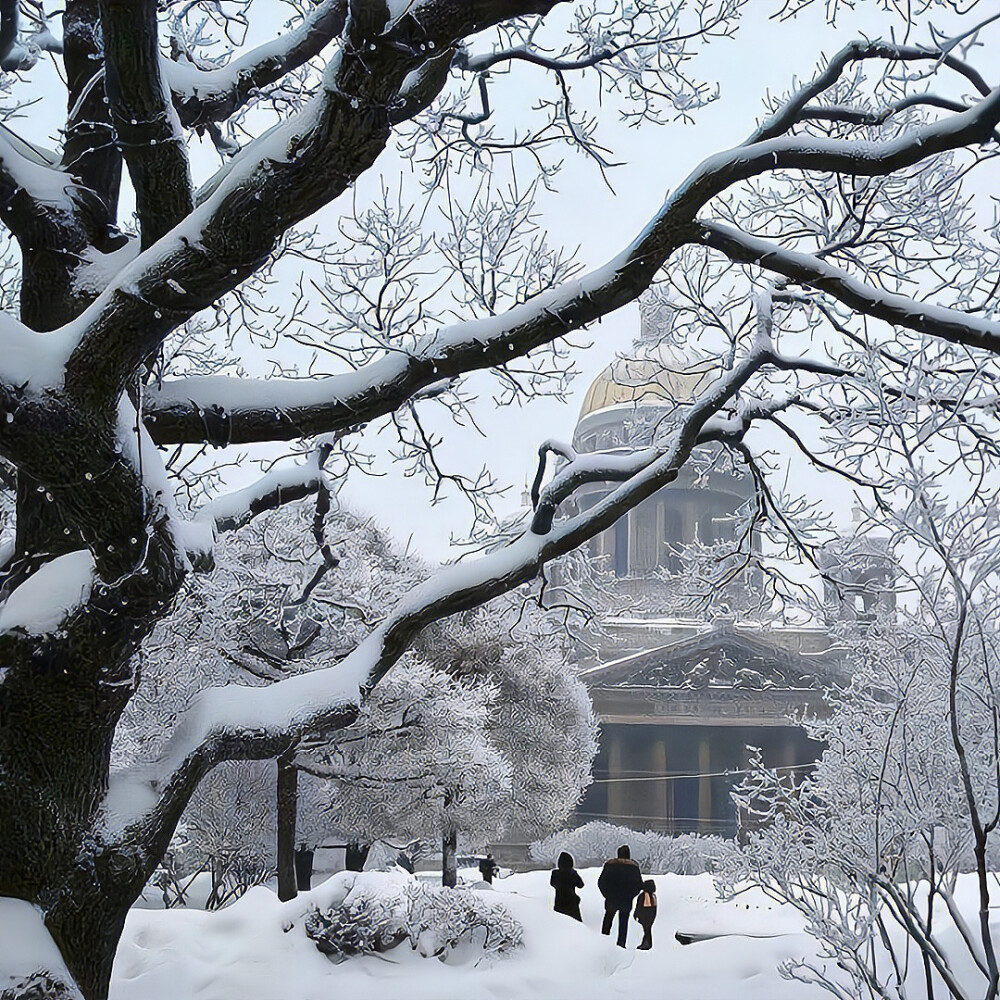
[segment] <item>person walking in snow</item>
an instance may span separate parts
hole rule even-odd
[[[642,886],[642,890],[637,897],[634,915],[636,920],[643,929],[644,933],[642,941],[638,947],[639,950],[650,950],[652,946],[652,939],[651,930],[657,914],[656,887],[653,879],[647,879]]]
[[[618,946],[624,948],[626,944],[628,923],[632,902],[642,890],[643,880],[638,864],[631,859],[629,846],[623,845],[618,849],[616,858],[608,860],[604,865],[598,881],[598,887],[605,901],[605,912],[601,933],[609,936],[615,915],[618,914]]]
[[[482,878],[485,883],[492,885],[493,879],[497,873],[499,868],[494,859],[492,853],[487,853],[487,855],[479,861],[479,870]]]
[[[558,858],[557,868],[552,870],[550,877],[550,884],[555,890],[554,911],[571,917],[582,922],[582,917],[580,907],[581,902],[576,890],[583,887],[584,883],[581,877],[574,867],[574,859],[570,853],[563,851]]]

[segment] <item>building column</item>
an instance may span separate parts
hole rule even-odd
[[[668,788],[669,782],[665,780],[653,780],[644,783],[650,791],[646,798],[649,805],[648,815],[664,821],[664,826],[669,817],[668,810]],[[665,774],[667,762],[665,740],[661,737],[650,742],[649,767],[650,777],[657,776]]]
[[[607,786],[607,812],[611,823],[621,823],[625,813],[625,785],[617,779],[622,777],[623,767],[623,749],[620,729],[616,727],[612,732],[608,752],[608,778],[612,779]]]
[[[699,743],[698,756],[698,771],[700,775],[698,789],[698,808],[699,826],[703,832],[710,832],[712,815],[712,779],[707,775],[711,768],[710,744],[707,737],[702,736]]]

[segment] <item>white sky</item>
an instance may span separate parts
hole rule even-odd
[[[856,36],[879,37],[905,27],[868,0],[841,14],[835,28],[826,23],[822,4],[816,3],[794,20],[779,22],[769,16],[779,5],[765,0],[753,0],[736,37],[713,42],[692,64],[692,72],[702,80],[719,82],[722,94],[716,103],[696,113],[696,125],[647,126],[638,131],[619,126],[610,112],[601,134],[615,161],[625,161],[609,173],[615,193],[610,193],[593,165],[582,156],[571,157],[559,178],[559,195],[543,204],[550,244],[580,248],[580,259],[588,268],[605,262],[632,239],[661,205],[667,191],[678,185],[706,156],[740,143],[752,129],[766,94],[789,90],[795,78],[809,79],[822,55],[831,55]],[[457,430],[448,436],[453,454],[486,459],[499,482],[512,486],[500,509],[513,512],[520,506],[522,490],[535,474],[537,445],[546,437],[570,440],[584,396],[593,378],[620,352],[628,350],[639,329],[638,308],[633,303],[574,339],[594,346],[577,352],[578,375],[565,404],[549,399],[538,399],[525,408],[498,409],[486,398],[476,416],[487,437]],[[458,499],[428,509],[426,487],[391,473],[385,480],[353,482],[344,496],[373,512],[402,540],[412,535],[414,544],[431,558],[447,558],[449,533],[462,534],[469,526],[468,508]],[[849,524],[852,494],[844,485],[824,475],[823,496],[834,496],[839,521]],[[529,70],[525,93],[540,77]],[[934,23],[947,28],[947,18],[938,17]],[[465,461],[465,471],[475,469],[474,461]]]
[[[863,0],[840,14],[836,29],[825,22],[822,2],[816,2],[796,19],[782,22],[769,18],[782,5],[776,0],[752,0],[736,38],[714,41],[689,67],[696,78],[721,84],[720,101],[696,113],[696,125],[677,124],[628,129],[618,122],[612,106],[606,106],[599,138],[612,150],[612,159],[625,163],[609,172],[614,193],[608,190],[592,162],[571,153],[557,181],[559,194],[541,199],[542,221],[551,246],[580,247],[579,260],[588,268],[604,262],[631,240],[660,206],[667,190],[677,185],[706,155],[739,143],[753,127],[766,93],[786,91],[796,78],[812,77],[817,61],[859,35],[899,35],[904,26],[881,10],[876,0]],[[542,398],[525,407],[496,408],[487,391],[476,408],[476,417],[485,437],[470,429],[452,429],[440,455],[452,470],[474,473],[486,461],[498,482],[512,488],[499,507],[504,514],[519,507],[522,488],[534,473],[537,446],[545,437],[571,438],[583,396],[593,377],[630,344],[638,330],[638,309],[632,305],[605,319],[600,325],[574,339],[579,343],[594,342],[592,349],[577,352],[578,376],[567,403]],[[449,556],[449,536],[466,534],[472,521],[466,502],[453,496],[430,508],[428,488],[418,479],[404,479],[398,466],[383,460],[380,478],[357,477],[348,484],[343,497],[353,506],[371,511],[393,534],[435,560]],[[53,145],[62,117],[62,91],[53,76],[35,71],[29,79],[34,93],[47,96],[46,109],[32,109],[24,121],[12,123],[26,139]],[[495,88],[498,118],[505,113],[504,101],[527,106],[549,82],[539,69],[525,65]],[[204,145],[195,155],[197,165],[212,170],[218,159]],[[260,41],[272,30],[258,14],[249,41]],[[841,487],[837,500],[845,524],[849,519],[850,493]],[[336,203],[319,217],[322,226],[334,226],[339,207]],[[934,23],[947,29],[949,19],[940,15]],[[257,475],[256,467],[247,468],[247,479]],[[254,10],[268,10],[262,1]]]

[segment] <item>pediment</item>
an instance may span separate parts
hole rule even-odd
[[[826,656],[799,652],[787,636],[778,639],[763,631],[754,633],[727,627],[710,627],[692,636],[683,638],[591,668],[581,673],[581,678],[591,687],[659,687],[692,690],[718,688],[733,688],[749,690],[818,688],[831,671]]]

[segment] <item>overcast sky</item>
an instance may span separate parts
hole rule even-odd
[[[767,0],[753,0],[736,37],[713,42],[692,64],[692,72],[703,80],[719,82],[722,94],[716,103],[698,112],[695,125],[647,126],[637,130],[621,127],[609,111],[601,136],[622,164],[608,173],[615,192],[610,192],[593,165],[582,156],[571,157],[559,178],[559,194],[544,201],[544,219],[551,244],[580,248],[580,259],[589,267],[601,264],[629,242],[662,204],[665,195],[708,155],[743,141],[762,111],[764,95],[789,90],[796,77],[810,79],[822,55],[831,55],[854,37],[900,35],[906,25],[879,10],[875,0],[868,0],[840,14],[835,28],[826,22],[822,3],[816,3],[796,18],[782,23],[767,16],[780,6]],[[542,398],[525,408],[497,408],[484,398],[476,416],[486,438],[471,431],[453,431],[448,444],[457,462],[464,451],[466,472],[484,455],[498,480],[512,487],[501,508],[512,511],[520,505],[523,488],[535,473],[537,444],[546,437],[571,438],[584,396],[593,378],[621,351],[627,351],[638,332],[638,308],[632,304],[575,339],[594,342],[589,350],[577,352],[578,375],[566,404]],[[390,480],[352,482],[345,496],[376,513],[400,539],[412,535],[416,545],[431,558],[447,557],[449,532],[466,532],[470,518],[459,499],[427,509],[425,487],[390,474]],[[839,483],[823,482],[823,494],[839,496],[839,521],[850,521],[851,492]],[[527,74],[524,83],[527,101],[539,76]],[[949,20],[937,16],[934,24],[946,28]]]

